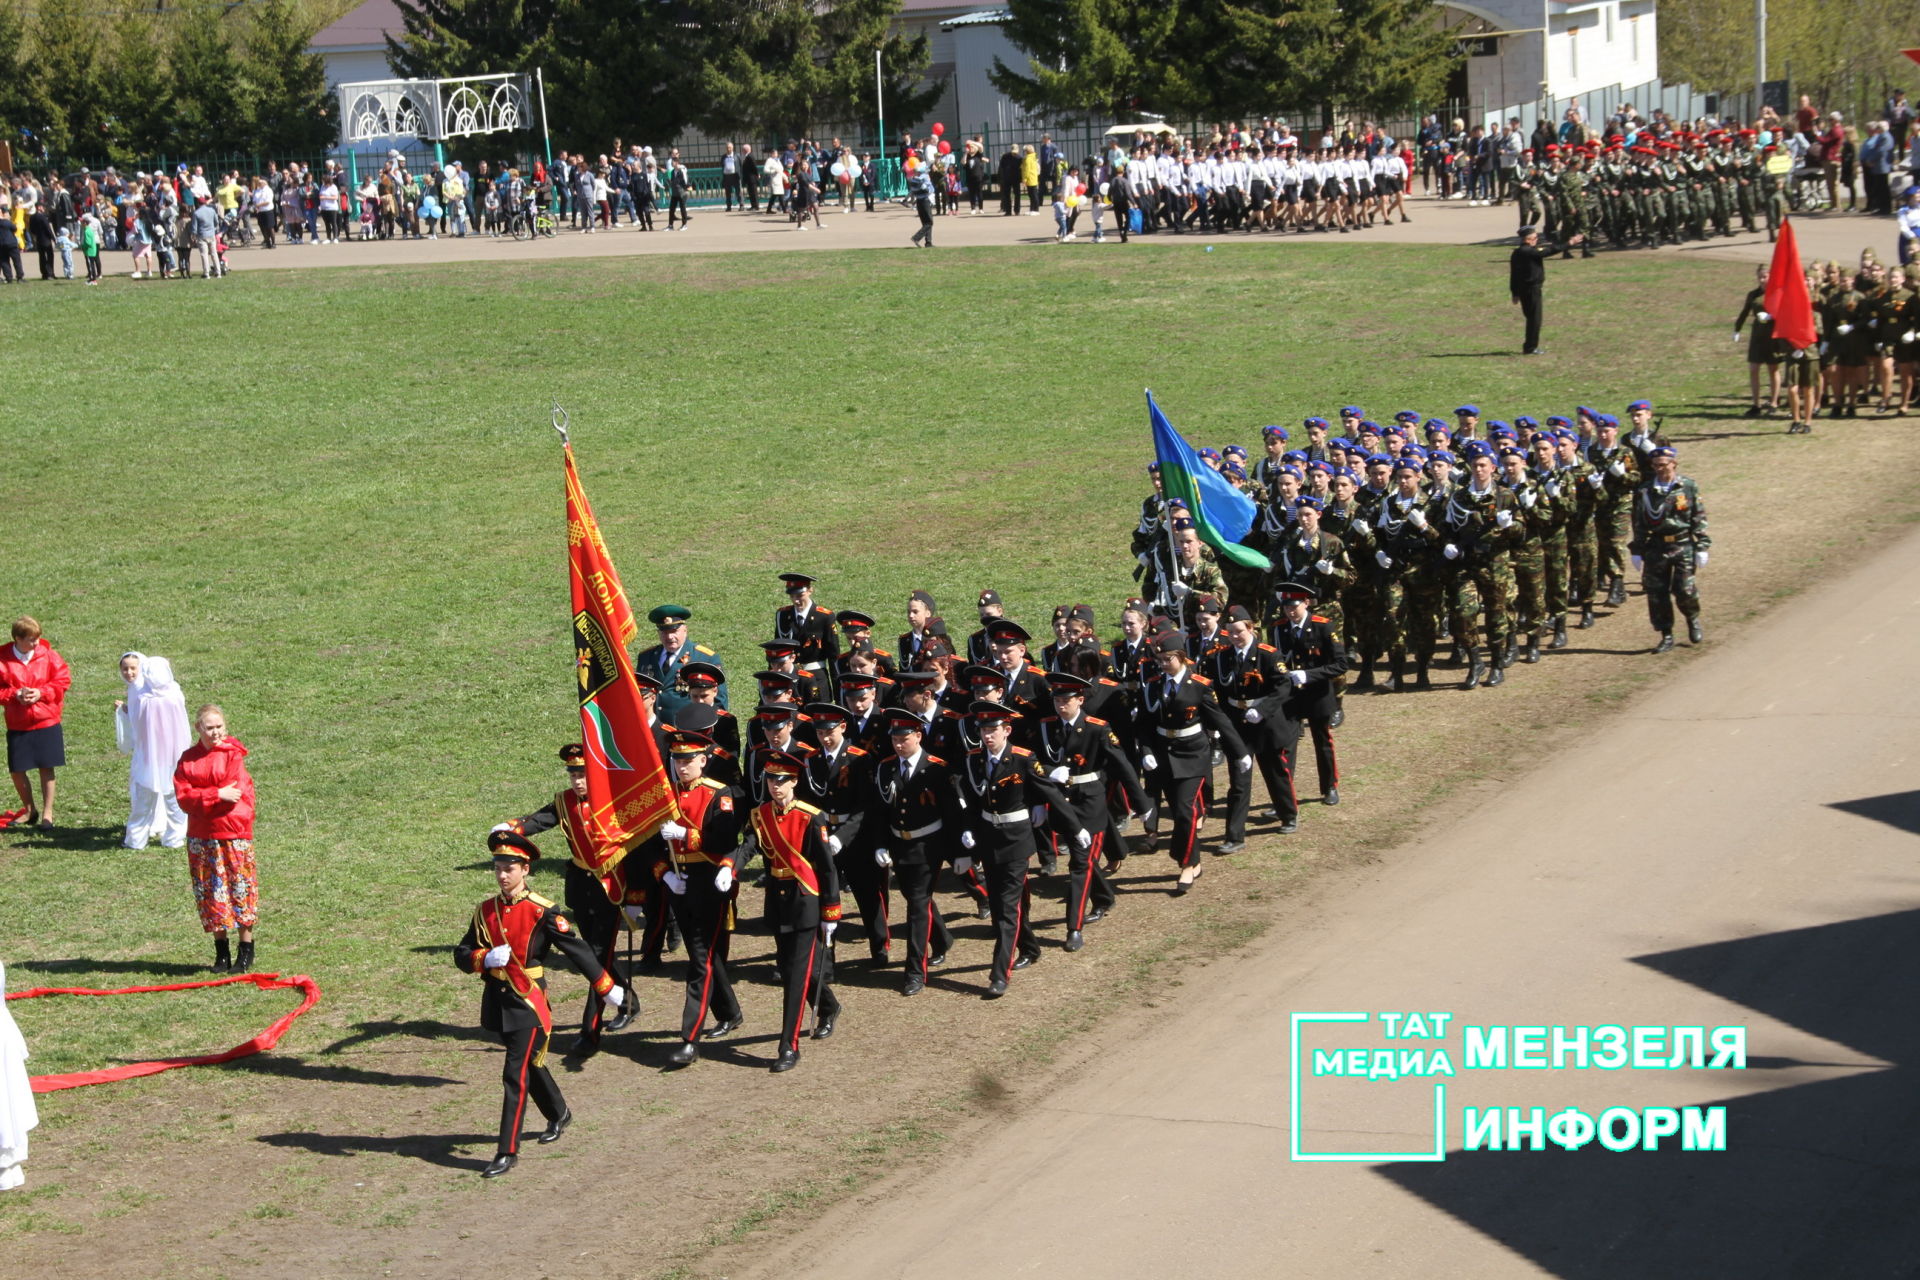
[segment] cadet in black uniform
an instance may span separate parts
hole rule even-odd
[[[1149,791],[1161,796],[1172,823],[1170,854],[1181,868],[1174,895],[1184,895],[1203,871],[1197,852],[1197,832],[1202,813],[1201,788],[1210,773],[1213,747],[1209,732],[1218,734],[1220,749],[1232,759],[1235,770],[1249,771],[1253,764],[1235,728],[1216,703],[1209,680],[1192,669],[1184,636],[1171,630],[1158,635],[1153,643],[1160,669],[1141,684],[1136,726],[1144,749],[1142,764],[1150,778]]]
[[[1297,830],[1298,807],[1293,782],[1293,752],[1299,736],[1299,723],[1289,715],[1286,694],[1293,692],[1276,648],[1260,640],[1257,624],[1247,607],[1235,605],[1228,610],[1227,643],[1211,653],[1212,683],[1228,718],[1239,725],[1259,767],[1283,835]],[[1227,806],[1226,837],[1217,852],[1228,855],[1243,849],[1251,800],[1251,770],[1231,775]]]
[[[1082,852],[1091,846],[1091,834],[1077,822],[1065,792],[1043,772],[1039,761],[1030,751],[1010,744],[1017,710],[1000,702],[974,702],[969,714],[979,723],[982,747],[968,754],[958,772],[965,811],[959,844],[985,865],[989,898],[996,935],[987,999],[1005,995],[1011,969],[1026,968],[1040,958],[1039,943],[1032,925],[1028,868],[1036,850],[1035,827],[1045,821],[1070,838]]]
[[[553,1022],[546,995],[544,960],[549,947],[557,947],[588,978],[596,998],[604,1001],[609,1013],[618,1012],[625,994],[605,971],[563,910],[525,888],[537,851],[532,842],[515,832],[495,830],[488,838],[498,892],[477,906],[465,935],[454,951],[455,965],[463,972],[486,976],[481,1011],[481,1027],[499,1035],[507,1051],[502,1078],[505,1087],[496,1156],[481,1175],[491,1179],[510,1171],[516,1162],[521,1123],[529,1094],[549,1124],[538,1139],[543,1144],[558,1141],[573,1117],[544,1062]]]
[[[788,572],[780,575],[791,603],[776,611],[774,635],[777,639],[795,641],[799,646],[796,660],[798,669],[812,677],[818,688],[819,701],[833,697],[832,683],[840,650],[840,639],[835,627],[835,614],[814,603],[812,592],[815,579],[805,574]]]
[[[809,704],[803,711],[814,727],[818,750],[805,759],[801,780],[803,798],[823,811],[828,821],[828,846],[839,867],[841,884],[853,893],[874,967],[883,967],[890,961],[890,931],[887,870],[875,866],[867,820],[877,756],[847,738],[853,714],[839,704]]]
[[[1290,702],[1290,717],[1307,725],[1312,733],[1317,773],[1323,801],[1331,806],[1339,804],[1337,759],[1332,738],[1332,719],[1335,707],[1334,681],[1347,670],[1347,658],[1327,619],[1309,611],[1315,593],[1300,584],[1283,583],[1274,590],[1285,614],[1272,630],[1271,640],[1286,668],[1286,677],[1295,687]]]
[[[923,990],[928,969],[943,965],[953,937],[932,902],[934,879],[956,837],[963,811],[949,765],[923,748],[927,720],[907,709],[891,709],[888,720],[893,756],[877,765],[868,815],[874,846],[873,859],[878,867],[893,869],[900,884],[908,926],[905,982],[901,994],[911,996]]]
[[[1049,780],[1061,788],[1072,823],[1090,835],[1090,841],[1070,840],[1065,949],[1072,953],[1082,949],[1084,926],[1104,918],[1115,906],[1117,898],[1101,863],[1112,821],[1109,811],[1108,784],[1117,782],[1139,796],[1138,776],[1111,724],[1084,711],[1092,681],[1068,671],[1048,676],[1055,712],[1038,725],[1035,753]],[[1050,835],[1057,839],[1058,824]]]

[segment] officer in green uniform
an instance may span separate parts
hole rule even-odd
[[[1572,258],[1572,239],[1579,235],[1582,258],[1594,257],[1590,243],[1591,224],[1588,209],[1587,177],[1584,171],[1584,159],[1577,154],[1557,177],[1556,186],[1559,220],[1557,226],[1560,237],[1552,242],[1563,244],[1562,258]]]
[[[689,607],[678,604],[662,604],[651,610],[647,616],[657,629],[659,642],[640,651],[633,660],[636,673],[643,671],[660,681],[661,689],[657,704],[661,719],[671,722],[674,715],[690,701],[683,668],[690,662],[703,662],[724,670],[720,656],[707,646],[691,641],[688,633]],[[716,704],[723,708],[727,706],[727,685],[721,683]]]
[[[1673,617],[1675,606],[1686,619],[1690,642],[1697,645],[1703,640],[1696,572],[1707,566],[1710,541],[1706,514],[1693,479],[1678,474],[1676,451],[1669,446],[1660,446],[1651,452],[1652,477],[1634,493],[1632,550],[1635,566],[1641,570],[1651,624],[1662,636],[1654,651],[1661,654],[1674,648]]]

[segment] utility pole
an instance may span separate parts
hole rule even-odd
[[[1767,38],[1766,31],[1767,13],[1766,0],[1755,0],[1755,33],[1756,39],[1755,96],[1750,118],[1757,121],[1764,106],[1764,87],[1767,76]]]

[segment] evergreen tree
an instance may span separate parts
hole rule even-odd
[[[303,14],[292,0],[265,0],[249,7],[249,19],[240,43],[241,70],[248,89],[251,149],[266,155],[308,154],[326,148],[338,134],[323,59],[306,51],[318,28],[317,22]]]
[[[1025,69],[1014,69],[996,58],[989,75],[993,85],[1027,110],[1124,118],[1168,110],[1165,84],[1176,34],[1196,19],[1197,0],[1170,0],[1146,5],[1132,0],[1011,0],[1005,34],[1029,56]]]
[[[99,86],[108,116],[112,139],[106,155],[117,165],[153,164],[173,141],[171,86],[164,57],[167,43],[160,20],[151,17],[127,15],[116,19],[108,59],[111,69]]]
[[[105,154],[108,148],[98,81],[103,59],[102,25],[86,0],[43,0],[38,10],[34,44],[40,104],[45,115],[33,130],[46,148],[49,160],[94,160]]]
[[[200,5],[176,16],[167,54],[168,96],[166,106],[175,146],[185,158],[252,149],[241,101],[244,88],[240,62],[229,39],[228,23],[221,8]]]
[[[1335,105],[1373,118],[1411,112],[1422,102],[1430,103],[1443,98],[1447,79],[1460,57],[1457,34],[1441,26],[1432,0],[1339,0],[1340,22],[1325,45],[1330,61],[1326,69],[1327,98]]]

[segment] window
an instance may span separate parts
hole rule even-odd
[[[1605,40],[1610,47],[1616,41],[1616,25],[1617,9],[1610,5],[1604,9],[1605,33]]]

